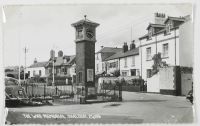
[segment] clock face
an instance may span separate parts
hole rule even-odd
[[[90,39],[92,39],[94,36],[94,31],[91,29],[87,29],[86,32],[86,36]]]

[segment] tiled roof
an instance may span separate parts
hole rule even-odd
[[[75,61],[75,55],[71,55],[73,56],[69,56],[55,57],[54,67],[55,66],[68,65],[72,65]],[[69,58],[69,59],[65,64],[64,61],[65,58]],[[50,59],[47,65],[45,66],[51,65],[51,59]]]
[[[165,23],[170,19],[171,20],[179,21],[183,21],[184,23],[185,19],[184,17],[170,17],[170,16],[165,20],[164,24]]]
[[[102,62],[103,61],[105,61],[105,59],[113,55],[118,52],[122,51],[122,48],[112,47],[105,47],[103,48],[96,53],[101,53]]]
[[[151,27],[161,27],[161,28],[165,27],[165,24],[154,24],[150,23],[147,28],[147,30]]]
[[[74,61],[75,62],[76,57],[77,56],[73,55],[71,57],[70,55],[70,60],[66,63],[62,63],[65,65],[73,65]]]
[[[139,40],[141,40],[148,37],[148,33],[139,38]]]
[[[98,26],[99,24],[87,19],[83,19],[79,21],[72,24],[72,26],[77,26],[81,24],[85,24],[83,23],[93,25],[95,26]]]
[[[112,60],[112,59],[116,59],[126,57],[134,55],[138,55],[139,53],[139,48],[134,48],[136,49],[128,50],[128,51],[124,53],[123,51],[120,51],[113,55],[105,59],[105,61]]]
[[[38,62],[33,64],[28,67],[29,68],[44,67],[45,67],[45,65],[49,62],[46,61],[44,62]]]
[[[122,48],[112,47],[105,47],[103,48],[96,53],[99,53],[112,52],[116,53],[117,52],[122,50]]]

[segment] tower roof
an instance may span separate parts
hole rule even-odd
[[[96,27],[100,25],[99,24],[87,19],[86,19],[86,14],[85,17],[84,15],[85,19],[83,19],[79,21],[72,24],[72,26],[76,27],[77,26],[85,24],[91,25]]]

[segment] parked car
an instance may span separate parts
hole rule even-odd
[[[28,99],[24,89],[18,81],[17,79],[10,77],[5,77],[5,93],[6,97],[5,102],[6,102],[6,106],[16,106],[23,102],[23,101],[27,101]]]
[[[193,105],[193,90],[190,90],[186,96],[186,100],[187,98]]]

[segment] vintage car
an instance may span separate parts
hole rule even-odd
[[[17,79],[10,77],[5,77],[5,93],[6,97],[5,98],[6,106],[16,106],[23,102],[28,101],[28,98],[23,87],[21,85]]]

